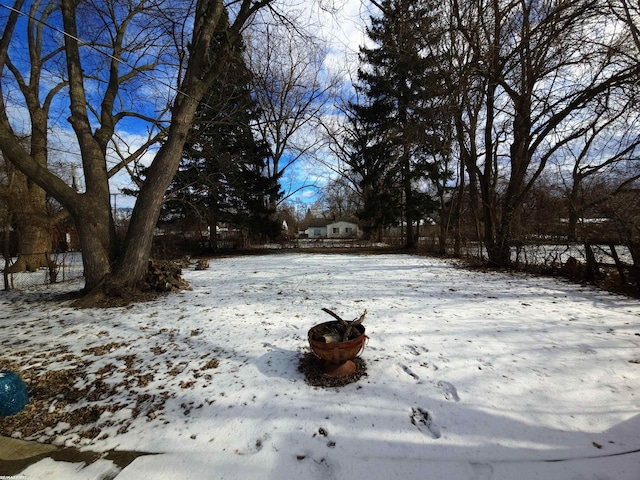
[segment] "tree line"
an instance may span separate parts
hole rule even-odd
[[[522,222],[542,187],[552,184],[552,196],[561,199],[566,239],[576,241],[580,220],[591,215],[610,215],[636,260],[640,261],[640,234],[637,207],[639,168],[638,155],[640,140],[637,94],[640,69],[639,8],[629,0],[446,0],[388,0],[377,2],[367,30],[368,44],[362,48],[354,96],[342,103],[346,122],[329,132],[337,141],[336,155],[341,159],[339,184],[358,197],[358,214],[369,237],[379,235],[392,224],[405,227],[405,245],[415,246],[414,232],[425,217],[435,218],[440,228],[440,244],[443,252],[448,239],[452,239],[458,253],[462,236],[483,242],[490,265],[505,267],[511,265],[511,247],[522,238]],[[636,212],[611,211],[616,199],[627,206],[635,202]],[[547,212],[554,217],[558,209]]]

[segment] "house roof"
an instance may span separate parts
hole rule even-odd
[[[356,225],[358,224],[357,219],[348,217],[343,218],[313,218],[309,220],[302,224],[301,230],[305,230],[309,228],[316,228],[325,227],[331,224],[342,222],[347,222]]]
[[[329,224],[332,224],[341,222],[350,223],[356,225],[358,225],[358,220],[355,218],[337,218],[339,219],[335,219],[329,222]]]
[[[313,218],[308,221],[307,228],[321,227],[325,227],[330,223],[332,223],[332,220],[324,218]]]

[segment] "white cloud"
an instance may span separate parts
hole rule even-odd
[[[319,36],[327,40],[330,48],[328,56],[325,63],[330,70],[353,74],[357,65],[357,57],[360,47],[366,43],[365,26],[369,19],[369,10],[362,0],[344,0],[341,5],[337,5],[335,11],[318,10],[321,27],[318,31]],[[319,8],[315,6],[310,8]]]

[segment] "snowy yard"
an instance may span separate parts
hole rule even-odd
[[[116,479],[311,479],[584,480],[640,480],[640,302],[554,279],[461,269],[446,260],[406,255],[330,255],[293,253],[213,259],[209,270],[183,272],[193,289],[127,308],[75,310],[67,303],[44,301],[49,292],[80,287],[67,284],[42,287],[39,293],[0,292],[0,343],[4,365],[16,366],[27,381],[47,375],[69,378],[69,389],[34,396],[32,404],[21,415],[34,419],[38,407],[57,422],[29,438],[96,451],[115,449],[163,453],[139,457],[122,471],[105,458],[85,467],[44,460],[22,472],[27,478]],[[370,340],[363,354],[368,375],[357,382],[341,388],[309,387],[298,367],[302,354],[308,350],[307,331],[315,324],[330,320],[323,306],[350,320],[369,310],[364,324]],[[26,437],[25,433],[3,429],[2,434]]]

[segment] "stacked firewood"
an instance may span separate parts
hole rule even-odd
[[[209,268],[209,261],[206,259],[201,259],[203,258],[199,259],[198,259],[196,263],[195,270],[205,270]]]
[[[146,284],[150,290],[168,292],[178,290],[189,289],[189,284],[181,277],[182,269],[178,263],[170,261],[149,260],[148,271],[146,278]]]

